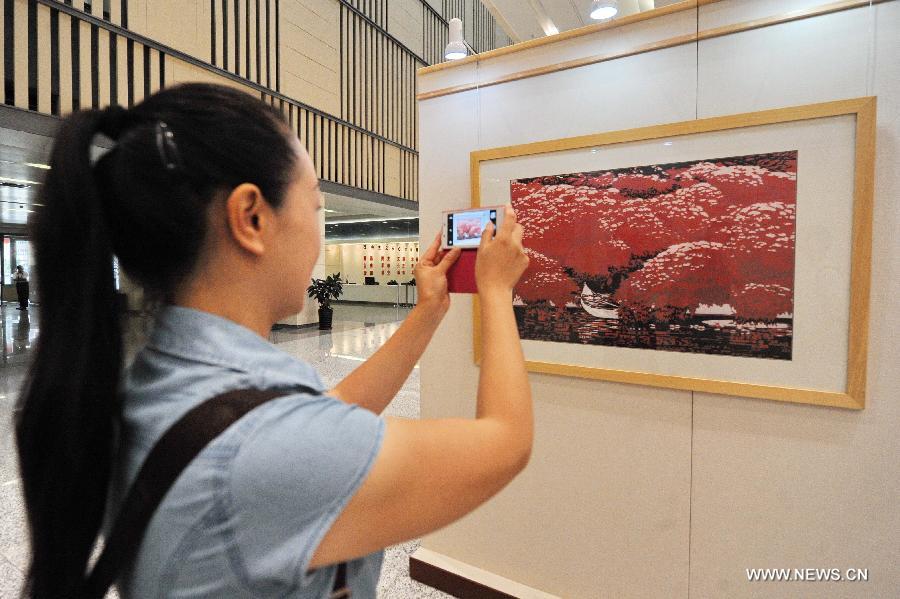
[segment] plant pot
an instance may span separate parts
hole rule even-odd
[[[319,330],[329,330],[332,328],[333,314],[333,309],[330,307],[321,307],[318,309],[319,323]]]

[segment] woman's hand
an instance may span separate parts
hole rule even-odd
[[[529,264],[529,260],[522,247],[523,227],[518,224],[514,210],[506,205],[503,221],[495,237],[493,236],[494,226],[489,222],[483,231],[476,264],[476,282],[480,295],[497,292],[509,295]]]
[[[332,395],[349,403],[353,403],[380,414],[398,392],[423,353],[447,311],[450,303],[446,272],[459,256],[460,250],[441,252],[439,235],[425,253],[415,270],[418,299],[417,305],[410,313],[399,328],[380,349],[331,390]]]
[[[459,257],[461,251],[458,247],[448,251],[440,251],[440,232],[415,268],[415,276],[418,299],[418,305],[437,310],[442,315],[449,309],[450,301],[448,289],[447,272]]]
[[[509,209],[495,239],[491,239],[492,227],[486,227],[476,265],[482,315],[482,359],[475,421],[461,418],[413,420],[387,417],[384,439],[375,463],[361,486],[316,550],[310,567],[315,568],[365,555],[384,547],[434,531],[462,517],[493,496],[527,465],[532,451],[534,431],[531,392],[510,292],[529,262],[521,247],[522,229]],[[440,320],[431,313],[414,309],[398,330],[378,352],[349,376],[353,393],[341,396],[368,398],[368,405],[386,406],[385,395],[395,393],[424,351]],[[439,257],[437,238],[417,269],[418,284],[430,301],[449,305],[446,271],[456,258],[454,251]],[[380,403],[372,400],[373,395],[381,395]]]

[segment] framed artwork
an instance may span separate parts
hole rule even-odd
[[[471,154],[472,206],[509,202],[517,212],[530,264],[514,292],[514,309],[529,371],[783,401],[859,409],[864,408],[875,140],[875,97],[726,116],[478,151]],[[475,305],[475,358],[480,361],[480,309]]]

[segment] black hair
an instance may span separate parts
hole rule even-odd
[[[208,206],[243,182],[256,183],[267,202],[277,209],[297,165],[289,128],[278,110],[234,88],[207,84],[185,84],[164,89],[129,110],[120,107],[74,112],[59,125],[43,190],[43,208],[37,213],[32,232],[41,301],[42,329],[16,412],[16,437],[32,552],[23,595],[30,597],[73,597],[83,580],[103,520],[113,458],[115,424],[120,414],[119,388],[123,362],[121,328],[114,285],[113,256],[117,256],[123,269],[152,295],[169,300],[194,269],[206,236]],[[92,142],[100,132],[114,141],[113,148],[91,165]]]

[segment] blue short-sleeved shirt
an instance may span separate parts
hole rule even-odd
[[[308,573],[308,566],[319,543],[367,475],[380,448],[385,422],[372,412],[327,396],[295,394],[273,400],[251,411],[205,448],[176,481],[151,521],[134,564],[122,576],[118,586],[123,597],[298,597],[321,598],[329,596],[335,575],[335,566]],[[191,408],[220,393],[239,388],[267,388],[300,385],[322,392],[323,386],[313,367],[288,355],[248,329],[212,314],[180,307],[167,307],[161,312],[149,341],[126,372],[124,383],[125,399],[118,451],[110,493],[109,520],[113,518],[145,458],[159,437]],[[374,597],[384,553],[379,552],[348,564],[348,578],[354,597]]]

